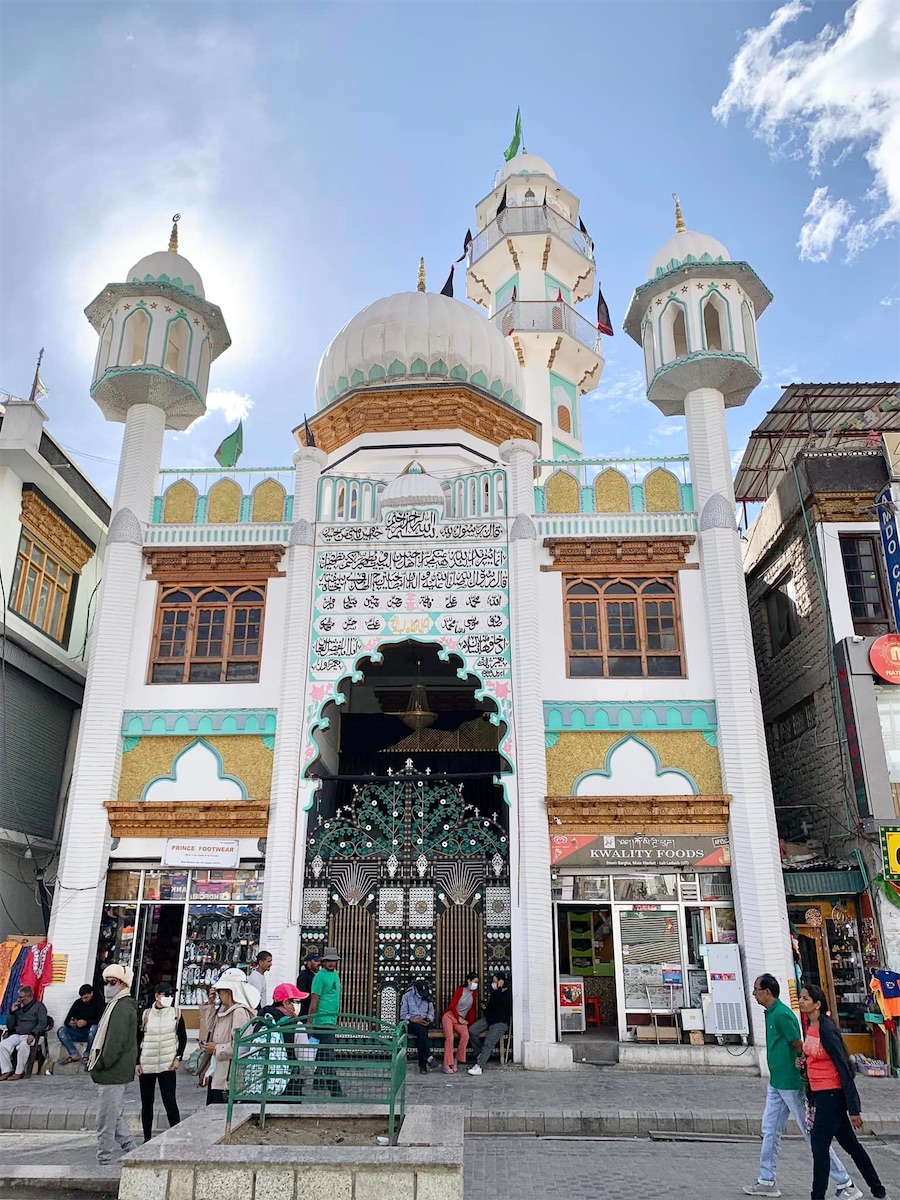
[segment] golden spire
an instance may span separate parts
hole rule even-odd
[[[686,227],[683,216],[678,195],[672,192],[672,197],[675,203],[675,219],[676,233],[681,233],[686,232]]]
[[[173,217],[173,223],[168,248],[168,252],[173,253],[178,253],[178,235],[177,224],[181,218],[181,213],[176,213]]]
[[[417,290],[425,293],[426,287],[425,262],[424,257],[420,259],[418,271]]]

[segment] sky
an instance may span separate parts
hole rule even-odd
[[[213,366],[207,415],[184,434],[166,434],[164,466],[210,467],[219,441],[244,417],[244,466],[287,466],[295,445],[290,431],[312,410],[317,361],[333,336],[356,312],[379,297],[414,288],[420,255],[428,265],[429,290],[439,290],[499,166],[520,104],[527,149],[547,159],[580,201],[617,335],[604,341],[605,375],[582,407],[585,452],[594,455],[680,454],[686,449],[683,420],[664,417],[646,400],[640,349],[620,330],[630,299],[656,250],[673,231],[671,192],[679,192],[688,227],[719,238],[735,259],[748,261],[776,296],[757,329],[765,379],[744,408],[728,415],[735,455],[786,383],[900,380],[900,4],[895,0],[767,0],[597,0],[582,4],[517,0],[295,3],[284,0],[112,3],[3,0],[0,15],[0,391],[27,397],[41,346],[49,430],[104,492],[112,494],[123,427],[105,422],[88,394],[97,340],[82,311],[107,282],[122,280],[138,258],[166,246],[173,213],[181,212],[180,249],[203,275],[207,298],[222,307],[234,344]]]

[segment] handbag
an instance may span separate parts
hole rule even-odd
[[[182,1064],[182,1070],[192,1075],[198,1074],[203,1060],[205,1056],[205,1052],[198,1046],[191,1053],[188,1057]]]

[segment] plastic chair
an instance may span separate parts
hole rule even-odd
[[[584,1004],[586,1025],[599,1027],[602,1023],[600,1002],[597,997],[584,997]]]

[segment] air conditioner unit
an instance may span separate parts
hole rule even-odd
[[[705,960],[710,1000],[705,1007],[705,1031],[719,1038],[728,1035],[745,1037],[750,1033],[743,980],[739,945],[715,943],[702,945],[701,952]]]

